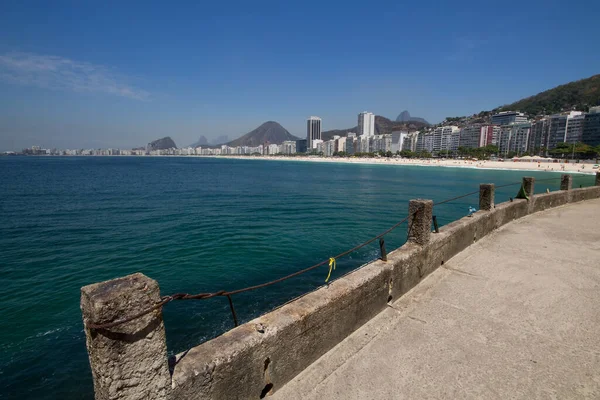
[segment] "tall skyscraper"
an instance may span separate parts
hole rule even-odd
[[[314,116],[310,116],[307,121],[307,152],[311,152],[315,147],[313,141],[316,140],[321,140],[321,118]]]
[[[374,114],[366,111],[363,111],[358,116],[358,130],[359,135],[373,136],[375,133],[375,118]]]

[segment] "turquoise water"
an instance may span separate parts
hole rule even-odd
[[[86,352],[79,305],[80,286],[140,271],[159,282],[163,294],[235,289],[277,278],[333,256],[388,228],[406,215],[409,198],[429,198],[438,201],[478,189],[480,182],[493,182],[499,185],[519,181],[524,174],[546,179],[560,174],[448,168],[192,158],[91,157],[0,157],[0,369],[0,395],[9,399],[92,398],[92,382]],[[164,310],[169,352],[177,353],[234,327],[225,297],[208,300],[170,303]],[[327,266],[274,286],[233,297],[240,320],[244,322],[324,283]],[[435,208],[441,225],[466,215],[470,206],[477,206],[477,195]],[[335,277],[379,256],[376,243],[338,261]],[[388,251],[405,242],[405,225],[385,237]],[[516,194],[517,186],[497,190],[497,203]],[[537,184],[536,191],[557,190],[559,180]],[[574,186],[593,184],[594,177],[577,175]]]

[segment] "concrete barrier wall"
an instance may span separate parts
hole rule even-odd
[[[531,196],[529,200],[517,199],[494,206],[493,185],[481,184],[480,206],[487,211],[480,211],[442,227],[438,233],[430,234],[432,202],[427,200],[411,200],[410,234],[408,243],[387,255],[387,261],[374,261],[340,278],[277,309],[178,355],[169,368],[160,304],[142,318],[130,317],[124,325],[118,318],[134,315],[160,300],[158,284],[150,278],[138,274],[83,287],[81,304],[87,342],[94,379],[96,399],[141,399],[162,400],[185,399],[260,399],[277,390],[362,325],[383,310],[389,302],[396,300],[414,287],[424,278],[461,251],[503,225],[532,213],[573,202],[600,198],[600,186],[570,190],[572,179],[568,176],[562,176],[564,190]],[[524,178],[524,190],[533,190],[534,178]],[[600,172],[596,181],[600,185]]]
[[[264,397],[282,386],[366,322],[384,309],[388,302],[395,300],[407,292],[438,267],[476,241],[503,225],[526,215],[572,202],[600,198],[600,186],[536,195],[529,200],[517,200],[496,205],[492,210],[478,212],[442,227],[439,233],[432,235],[430,242],[424,246],[408,243],[388,255],[388,262],[375,261],[319,289],[179,355],[172,376],[173,397],[177,399],[248,399]]]

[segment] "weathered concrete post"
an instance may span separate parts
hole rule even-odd
[[[528,198],[532,198],[534,194],[534,190],[535,178],[533,177],[523,177],[522,180],[522,185],[525,193]]]
[[[408,236],[408,241],[421,245],[427,244],[430,240],[432,219],[433,204],[432,200],[417,199],[409,200]]]
[[[139,272],[125,277],[86,286],[81,289],[81,306],[86,337],[86,343],[93,376],[95,396],[95,400],[139,400],[143,399],[164,400],[168,398],[171,386],[164,326],[160,308],[141,317],[117,326],[105,328],[94,328],[90,326],[110,323],[136,314],[154,305],[161,300],[158,283]]]
[[[563,174],[561,177],[560,191],[561,190],[571,190],[572,188],[572,175],[568,174]]]
[[[600,186],[600,172],[596,172],[595,186]]]
[[[480,184],[479,203],[479,209],[482,210],[488,211],[494,208],[495,192],[495,184]]]

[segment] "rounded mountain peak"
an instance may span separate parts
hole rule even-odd
[[[401,112],[396,119],[397,122],[406,122],[411,120],[411,116],[409,112],[406,110],[402,112]]]

